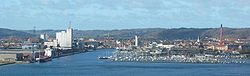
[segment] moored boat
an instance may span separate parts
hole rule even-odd
[[[51,57],[42,57],[44,58],[40,58],[39,61],[40,62],[47,62],[52,60]]]
[[[101,57],[98,57],[98,59],[109,59],[109,57],[105,56]]]

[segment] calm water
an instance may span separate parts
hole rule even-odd
[[[0,76],[154,76],[152,75],[161,76],[250,76],[250,64],[198,64],[176,63],[160,63],[126,62],[115,62],[99,60],[96,58],[101,55],[105,55],[106,51],[111,51],[115,49],[101,49],[103,50],[99,50],[92,52],[83,53],[65,57],[63,57],[55,59],[54,58],[52,62],[43,63],[21,64],[14,64],[10,65],[0,66]]]

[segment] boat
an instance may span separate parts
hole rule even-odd
[[[41,57],[38,59],[36,60],[41,63],[51,61],[52,60],[51,57]]]
[[[108,51],[106,51],[106,55],[105,56],[101,56],[97,58],[99,59],[109,59],[110,57],[108,55]]]
[[[109,57],[105,56],[101,57],[98,57],[98,59],[109,59]]]
[[[45,51],[44,55],[40,56],[40,55],[39,53],[39,58],[36,58],[36,62],[37,61],[41,63],[51,61],[52,60],[51,56],[52,58],[52,53],[53,49],[49,48],[47,48],[43,51]]]

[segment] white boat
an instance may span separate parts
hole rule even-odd
[[[106,55],[101,57],[98,57],[98,59],[109,59],[110,57],[109,58],[108,54],[106,50]]]
[[[47,62],[52,60],[51,57],[52,57],[52,53],[53,49],[49,48],[45,48],[47,49],[44,49],[44,53],[45,52],[43,56],[40,56],[40,54],[39,54],[39,58],[36,58],[36,61],[43,62]]]
[[[98,59],[109,59],[109,57],[104,56],[102,57],[98,57]]]

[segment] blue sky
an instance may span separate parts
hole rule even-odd
[[[1,0],[0,5],[0,28],[6,28],[24,30],[29,29],[33,29],[33,25],[37,27],[37,29],[66,29],[70,21],[72,22],[72,26],[76,29],[88,30],[99,29],[119,29],[142,28],[177,28],[181,27],[194,28],[212,28],[219,27],[221,23],[226,27],[241,28],[250,27],[250,0]]]

